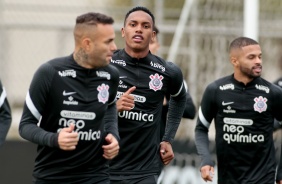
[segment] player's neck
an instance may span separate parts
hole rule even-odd
[[[138,59],[143,58],[147,56],[149,52],[149,49],[144,50],[140,50],[134,49],[136,50],[126,47],[125,48],[126,53],[132,57],[132,58],[136,58]]]
[[[246,85],[252,81],[253,81],[254,78],[251,78],[247,76],[240,74],[238,74],[234,73],[234,78],[238,81],[244,83]]]

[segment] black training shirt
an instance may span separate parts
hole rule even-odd
[[[3,144],[6,138],[8,132],[11,125],[11,120],[12,120],[11,116],[11,112],[8,100],[7,99],[7,94],[5,89],[2,85],[1,80],[0,82],[0,146]]]
[[[117,69],[110,65],[97,69],[87,69],[80,66],[75,62],[72,55],[67,57],[57,58],[41,65],[35,74],[32,81],[27,95],[19,129],[21,136],[26,139],[34,143],[38,144],[38,148],[35,163],[33,175],[37,180],[52,181],[63,181],[67,183],[78,183],[83,178],[108,177],[108,167],[107,160],[102,157],[103,151],[102,147],[107,133],[112,133],[115,137],[119,138],[117,128],[117,116],[113,116],[116,112],[115,101],[119,75]],[[63,128],[68,127],[70,123],[75,123],[75,130],[79,135],[79,142],[74,151],[64,151],[58,148],[58,132]],[[106,114],[113,108],[110,115]],[[112,119],[106,118],[112,115]]]
[[[274,117],[282,121],[282,90],[277,86],[267,81],[260,77],[256,78],[246,85],[235,80],[233,75],[231,75],[220,79],[210,84],[205,90],[199,111],[199,116],[196,128],[196,145],[199,153],[202,159],[202,166],[207,165],[213,165],[211,155],[210,157],[208,146],[208,129],[213,119],[215,123],[216,135],[216,146],[218,166],[218,184],[245,184],[254,183],[273,184],[275,175],[275,153],[273,139],[273,127]]]
[[[118,123],[120,138],[121,138],[119,155],[111,161],[110,168],[111,175],[121,175],[131,177],[138,175],[155,174],[159,173],[162,166],[162,162],[159,155],[160,131],[164,95],[168,93],[171,94],[172,108],[168,116],[167,127],[162,140],[172,142],[180,121],[185,107],[186,97],[185,87],[183,85],[183,77],[180,68],[171,62],[167,62],[160,58],[150,53],[144,58],[137,59],[131,57],[123,50],[119,50],[114,53],[111,63],[118,68],[120,75],[117,97],[118,98],[132,86],[136,86],[136,90],[131,93],[134,96],[135,106],[132,110],[128,111],[119,112]]]

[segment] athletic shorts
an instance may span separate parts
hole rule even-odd
[[[131,178],[128,176],[125,177],[121,176],[120,175],[120,180],[116,180],[116,176],[114,181],[112,178],[111,180],[111,184],[157,184],[158,179],[158,175],[151,175],[147,176],[142,176],[138,177],[134,176],[135,177]]]
[[[76,179],[64,181],[60,180],[61,181],[53,180],[38,180],[34,179],[33,182],[33,184],[110,184],[110,182],[109,178],[102,178],[104,177],[99,178],[95,177],[96,178],[86,178]]]

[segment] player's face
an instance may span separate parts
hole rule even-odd
[[[240,54],[238,58],[239,65],[238,65],[240,73],[245,76],[249,78],[254,78],[260,76],[262,71],[262,53],[261,49],[259,45],[250,45],[248,46],[242,47]]]
[[[122,35],[125,39],[126,45],[126,49],[136,52],[149,51],[149,44],[152,39],[155,35],[155,32],[153,32],[153,23],[152,19],[150,15],[143,11],[135,11],[130,14],[126,20],[124,28],[122,28]]]
[[[97,27],[94,32],[91,41],[91,49],[89,54],[91,65],[97,67],[101,67],[105,66],[109,64],[112,57],[113,53],[117,48],[115,42],[114,43],[115,34],[113,26],[109,24],[98,24]]]

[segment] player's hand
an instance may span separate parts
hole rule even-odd
[[[214,172],[214,167],[207,165],[206,165],[202,167],[201,170],[201,175],[204,180],[204,181],[208,182],[206,181],[211,181],[213,180]]]
[[[277,180],[276,184],[282,184],[282,180],[278,181]]]
[[[107,145],[103,145],[102,147],[104,151],[103,157],[107,159],[112,159],[116,156],[118,155],[119,150],[119,146],[118,142],[115,137],[111,134],[108,134],[105,138],[106,142],[108,143]]]
[[[58,142],[60,149],[68,151],[76,149],[76,145],[77,145],[79,140],[78,133],[73,131],[75,126],[75,125],[71,123],[69,127],[64,128],[59,132],[58,141]]]
[[[162,159],[164,165],[168,165],[171,161],[172,159],[173,161],[174,155],[173,150],[171,144],[168,142],[164,141],[160,143],[160,155]]]
[[[134,86],[130,88],[117,100],[116,104],[118,112],[127,111],[128,111],[134,108],[135,104],[134,103],[134,99],[133,95],[130,94],[137,88]]]

